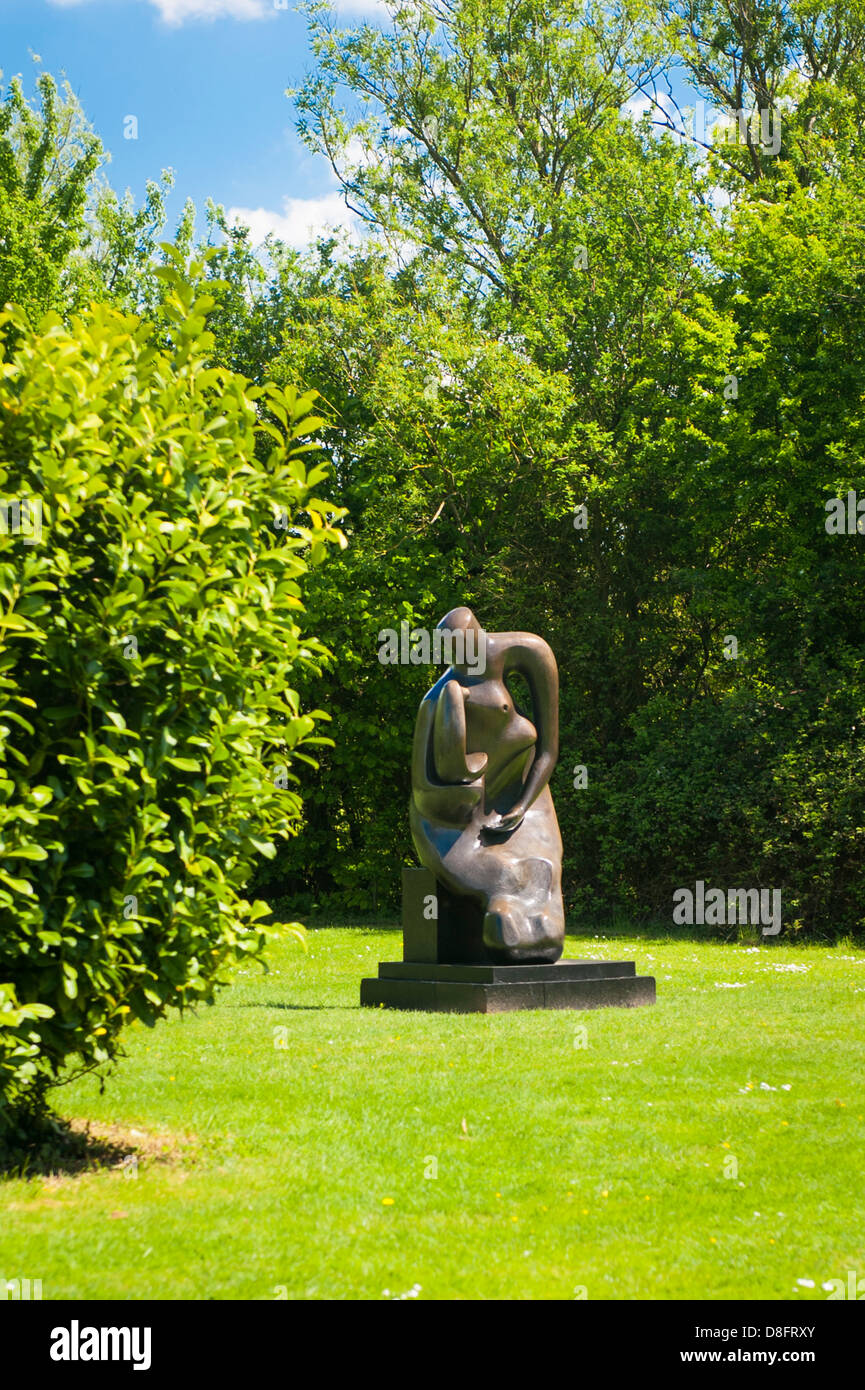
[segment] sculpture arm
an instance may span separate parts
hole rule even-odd
[[[516,634],[505,652],[503,674],[518,672],[525,677],[531,694],[534,720],[537,731],[536,751],[518,801],[499,823],[497,829],[511,829],[520,823],[528,810],[548,784],[558,758],[558,673],[554,654],[547,643],[533,634]]]
[[[467,734],[465,705],[462,688],[456,680],[450,680],[442,688],[436,702],[433,731],[433,764],[437,777],[444,783],[464,783],[473,781],[485,770],[488,755],[481,753],[468,754],[467,749]]]
[[[432,698],[424,698],[419,709],[415,729],[412,753],[412,796],[417,809],[426,817],[456,824],[463,823],[481,797],[483,788],[479,779],[487,762],[485,754],[467,754],[465,743],[465,712],[461,691],[457,682],[449,682]]]

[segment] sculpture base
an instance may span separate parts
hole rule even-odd
[[[493,1013],[529,1009],[563,1009],[586,1010],[607,1007],[634,1007],[656,1003],[655,978],[636,976],[634,962],[563,961],[547,965],[460,965],[406,961],[380,963],[378,977],[361,980],[361,1006],[458,1013]]]

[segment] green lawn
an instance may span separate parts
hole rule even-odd
[[[656,1008],[479,1016],[424,1015],[358,1008],[359,979],[401,952],[395,932],[331,928],[310,933],[308,954],[288,943],[272,954],[270,974],[242,970],[215,1008],[128,1034],[127,1055],[101,1094],[93,1077],[56,1091],[63,1115],[93,1120],[142,1152],[137,1166],[0,1183],[0,1276],[42,1278],[44,1298],[573,1298],[582,1287],[589,1298],[826,1299],[822,1281],[865,1275],[865,1094],[865,952],[849,947],[740,946],[666,939],[568,938],[567,957],[636,958],[639,972],[656,974]]]

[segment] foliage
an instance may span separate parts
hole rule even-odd
[[[6,504],[0,546],[0,676],[4,714],[0,732],[0,1107],[37,1095],[74,1056],[86,1068],[115,1056],[123,1023],[134,1017],[151,1024],[169,1008],[211,999],[227,961],[256,957],[277,929],[266,924],[267,904],[247,901],[243,889],[257,863],[297,829],[301,806],[296,768],[320,743],[321,710],[304,711],[295,688],[298,672],[317,669],[327,651],[305,628],[301,585],[341,535],[334,524],[340,513],[315,491],[327,472],[314,439],[313,396],[268,384],[254,389],[244,377],[208,363],[214,343],[204,321],[214,302],[202,283],[203,267],[174,253],[158,273],[165,286],[162,329],[103,305],[64,324],[49,314],[31,331],[18,310],[2,319],[19,340],[2,362],[0,489]],[[41,506],[41,534],[21,523],[11,501],[28,499],[31,524]]]
[[[41,74],[38,80],[39,110],[27,101],[20,78],[13,78],[0,105],[0,307],[11,301],[35,314],[60,307],[64,297],[63,284],[71,260],[86,234],[86,207],[92,180],[101,158],[101,143],[89,128],[67,83],[61,94],[51,75]]]
[[[782,888],[787,924],[821,931],[863,927],[858,736],[865,697],[861,661],[861,541],[826,535],[824,502],[862,484],[861,176],[858,151],[860,46],[855,17],[798,7],[778,63],[800,54],[796,81],[777,66],[768,27],[711,28],[724,5],[701,8],[699,64],[669,10],[662,45],[636,4],[593,20],[583,5],[476,0],[452,6],[423,3],[399,10],[392,30],[338,29],[311,7],[320,67],[298,96],[302,131],[314,149],[329,156],[349,197],[390,249],[380,256],[366,247],[339,265],[327,246],[287,275],[295,290],[274,375],[314,385],[328,403],[339,494],[351,511],[349,552],[315,579],[309,602],[341,660],[325,677],[337,745],[307,807],[311,855],[289,844],[269,871],[282,890],[370,909],[412,855],[405,822],[404,751],[427,672],[376,665],[375,633],[403,619],[428,627],[455,601],[471,603],[488,627],[540,629],[556,650],[562,677],[562,756],[553,786],[564,834],[566,898],[577,912],[668,911],[673,888],[699,876]],[[744,76],[729,101],[785,100],[780,157],[717,148],[698,162],[692,150],[624,117],[621,103],[646,91],[678,52],[706,96],[723,104],[724,62]],[[588,766],[588,788],[573,788],[574,765]],[[574,507],[586,505],[588,529],[574,529]],[[346,92],[356,104],[350,115],[336,104]],[[718,184],[731,202],[719,212]]]
[[[271,240],[262,252],[211,203],[201,241],[188,206],[174,234],[179,254],[208,246],[210,361],[254,380],[318,390],[334,498],[349,511],[350,548],[304,582],[310,628],[326,639],[336,659],[296,670],[298,698],[332,712],[334,745],[323,747],[293,836],[256,873],[256,887],[274,901],[358,912],[396,906],[400,866],[414,858],[407,830],[408,748],[417,702],[433,673],[377,662],[381,629],[431,625],[455,602],[469,602],[489,628],[541,630],[556,650],[562,678],[560,763],[552,786],[564,835],[566,901],[577,915],[668,911],[673,888],[698,877],[782,888],[786,925],[813,932],[863,929],[859,734],[864,703],[861,538],[827,535],[824,503],[863,485],[862,226],[863,31],[861,5],[793,0],[770,10],[718,0],[626,0],[600,10],[579,0],[423,0],[395,7],[391,22],[337,28],[326,5],[308,5],[318,65],[296,95],[302,135],[332,165],[371,236],[358,247],[328,237],[303,256]],[[145,314],[164,349],[173,332],[156,243],[165,223],[165,176],[138,208],[93,184],[58,283],[63,314],[95,298]],[[698,97],[727,113],[772,106],[780,149],[681,138],[669,85],[680,68]],[[576,765],[587,765],[588,787],[574,788]],[[27,165],[19,118],[15,162]],[[572,524],[585,505],[588,528]]]

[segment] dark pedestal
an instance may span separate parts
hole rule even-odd
[[[527,965],[441,965],[404,962],[381,963],[378,977],[361,980],[361,1005],[427,1011],[495,1013],[523,1009],[592,1009],[611,1006],[628,1007],[655,1003],[655,980],[650,977],[637,977],[633,962],[566,961],[553,964]]]
[[[403,921],[404,961],[380,963],[378,977],[361,981],[361,1006],[427,1011],[492,1013],[525,1009],[592,1009],[604,1007],[633,1007],[655,1003],[655,978],[636,976],[634,962],[562,961],[555,964],[493,964],[486,956],[482,940],[482,919],[479,906],[449,894],[427,869],[403,869]]]
[[[452,894],[425,868],[402,870],[402,903],[403,957],[405,961],[449,963],[488,963],[488,956],[482,940],[483,918],[480,903]]]

